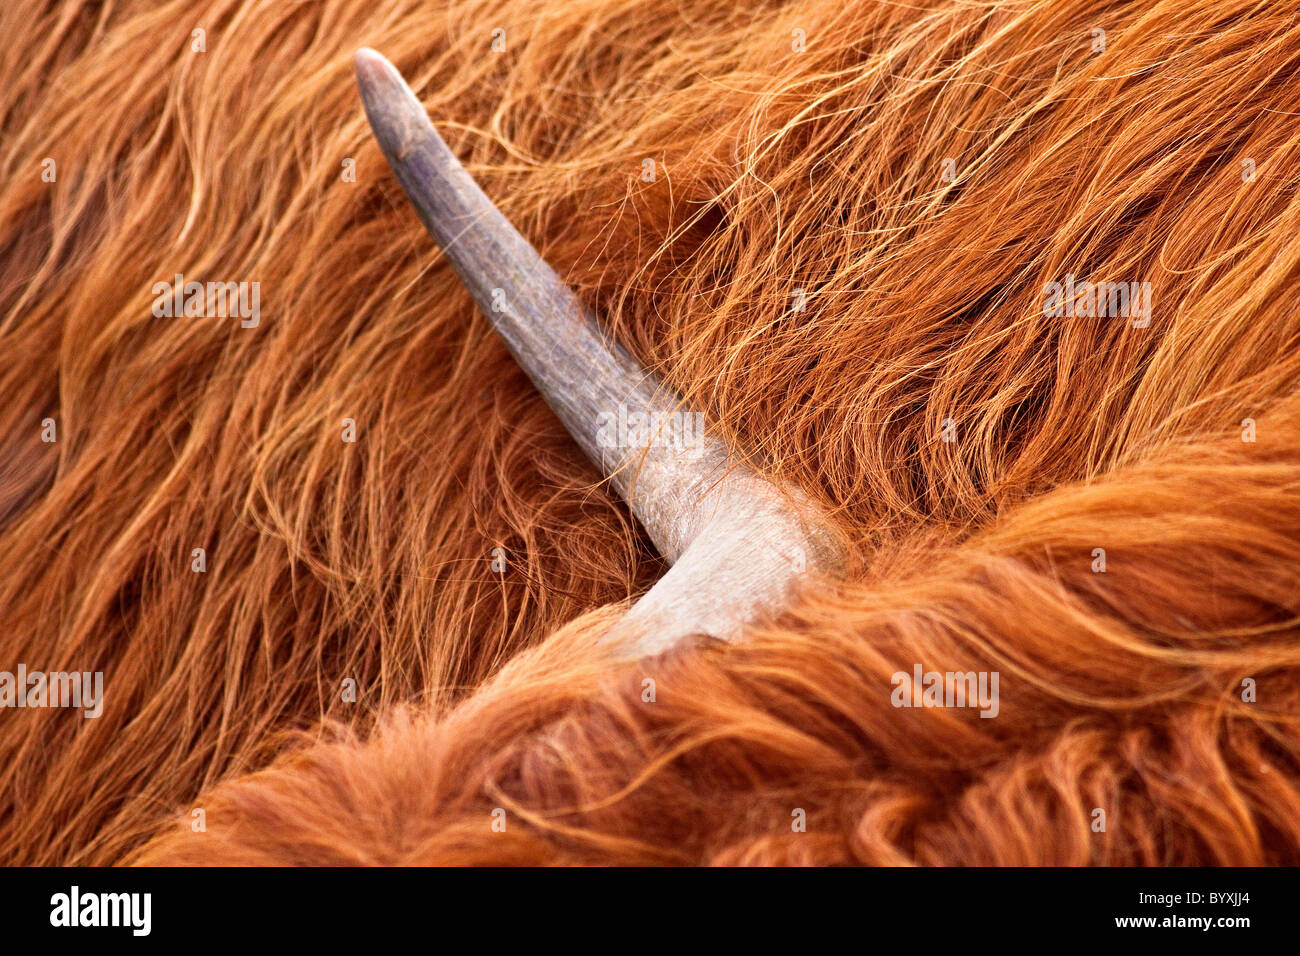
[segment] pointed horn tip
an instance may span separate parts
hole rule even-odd
[[[403,160],[415,143],[432,131],[424,108],[399,71],[386,57],[371,48],[363,47],[354,52],[353,61],[359,92],[373,131],[381,147],[392,162]]]
[[[386,78],[386,74],[397,74],[396,68],[381,54],[369,47],[362,47],[355,52],[353,58],[354,68],[358,81],[364,85],[370,86]]]

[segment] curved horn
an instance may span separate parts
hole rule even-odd
[[[586,455],[614,484],[671,568],[632,608],[610,636],[629,654],[641,656],[666,650],[684,637],[702,633],[727,640],[746,623],[781,606],[797,576],[805,570],[831,572],[841,568],[845,553],[826,522],[797,490],[778,488],[729,452],[720,438],[694,426],[703,418],[684,408],[680,398],[603,334],[595,317],[484,194],[433,128],[423,107],[390,61],[371,49],[355,53],[356,75],[367,117],[384,154],[420,218],[505,344]],[[640,418],[653,441],[621,442],[617,423]]]

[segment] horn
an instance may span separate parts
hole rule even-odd
[[[780,608],[803,571],[833,574],[843,568],[846,551],[830,525],[803,493],[768,482],[715,435],[701,429],[671,426],[702,421],[675,393],[604,334],[596,318],[486,196],[433,128],[422,105],[392,63],[371,49],[355,53],[355,72],[365,110],[376,140],[422,222],[521,367],[590,460],[611,481],[671,568],[629,611],[608,636],[621,654],[638,657],[661,652],[694,635],[732,640],[745,625]],[[629,447],[608,435],[621,414],[650,424],[648,440]]]

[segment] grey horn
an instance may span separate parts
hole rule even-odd
[[[748,623],[780,609],[803,572],[830,574],[843,569],[845,551],[825,520],[798,489],[777,487],[728,450],[723,440],[693,425],[703,419],[684,407],[681,398],[604,335],[596,318],[486,196],[433,128],[423,107],[390,61],[371,49],[355,53],[355,69],[365,111],[379,145],[419,217],[521,367],[591,461],[611,481],[671,568],[633,607],[609,635],[619,653],[637,657],[663,652],[693,634],[731,640]],[[628,442],[619,422],[641,422],[642,441]]]

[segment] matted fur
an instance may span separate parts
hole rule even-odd
[[[0,710],[0,843],[7,863],[447,862],[1300,863],[1300,417],[1295,406],[1300,252],[1300,23],[1286,5],[1219,0],[985,3],[575,1],[100,4],[62,0],[0,11],[0,480],[0,669],[104,670],[105,713]],[[862,569],[845,582],[809,581],[800,601],[732,647],[698,646],[638,664],[612,665],[594,642],[618,602],[648,586],[663,566],[512,362],[428,241],[368,135],[348,56],[364,44],[392,58],[485,190],[628,345],[727,431],[833,512]],[[890,674],[925,669],[1001,672],[1001,713],[892,707]],[[151,286],[174,276],[261,283],[261,321],[153,317]],[[1043,287],[1066,276],[1152,283],[1152,322],[1044,316]],[[43,418],[57,420],[58,442],[40,442]],[[194,547],[207,548],[207,572],[190,571]]]

